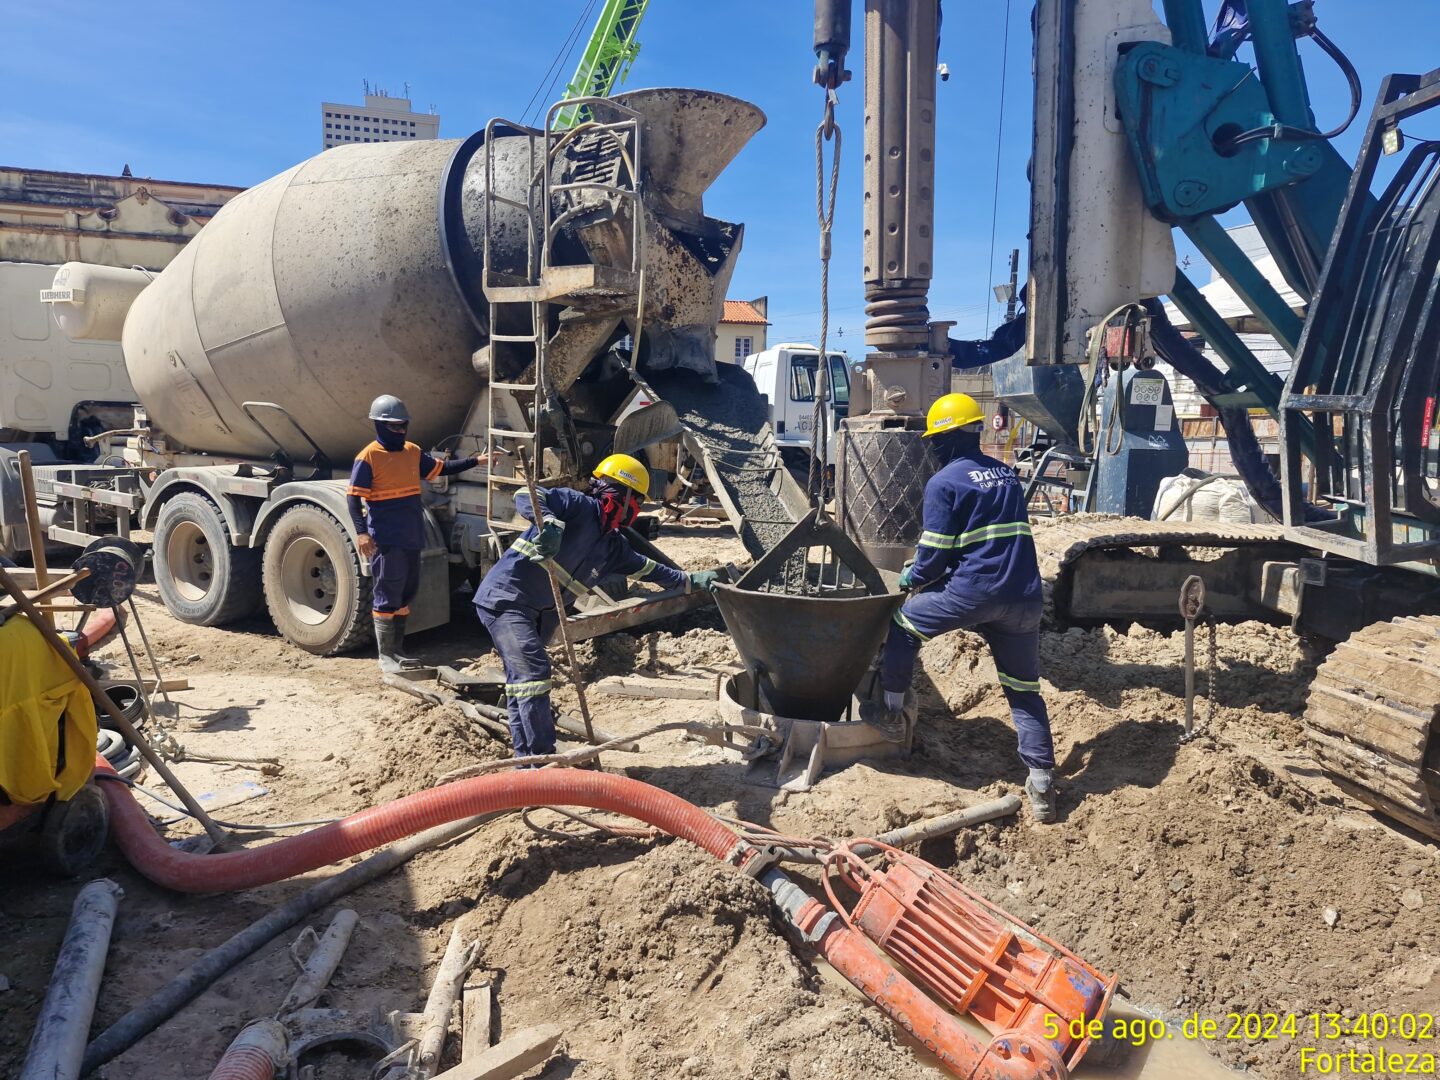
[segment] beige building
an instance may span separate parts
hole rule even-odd
[[[383,91],[371,94],[367,88],[364,106],[326,102],[321,104],[322,144],[324,149],[347,143],[398,141],[409,139],[435,139],[439,137],[440,116],[432,110],[426,113],[412,111],[410,99],[391,97]]]
[[[128,422],[128,403],[135,399],[118,342],[72,342],[61,331],[39,295],[53,283],[59,264],[72,261],[160,271],[225,203],[243,190],[236,187],[157,180],[129,175],[113,176],[0,167],[0,442],[24,441],[33,436],[63,440]]]
[[[766,350],[768,296],[749,301],[725,300],[723,316],[717,326],[715,358],[717,362],[742,363],[746,356]]]
[[[120,176],[42,171],[0,166],[0,261],[49,264],[75,261],[162,270],[223,204],[241,192],[242,188],[133,177],[128,170]]]

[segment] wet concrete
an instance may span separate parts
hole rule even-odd
[[[690,371],[674,370],[647,376],[652,388],[675,409],[680,419],[709,448],[730,497],[745,518],[740,536],[747,550],[757,558],[783,538],[794,523],[780,499],[769,490],[774,471],[755,467],[761,447],[760,431],[769,422],[769,405],[749,374],[735,364],[716,364],[719,381],[711,385]]]

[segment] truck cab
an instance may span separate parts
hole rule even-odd
[[[804,343],[781,343],[744,359],[744,367],[769,403],[775,440],[784,451],[810,452],[816,395],[819,385],[819,351],[816,346]],[[840,421],[848,415],[852,362],[845,352],[829,351],[831,398],[828,414],[827,460],[834,462],[836,449],[835,441]]]

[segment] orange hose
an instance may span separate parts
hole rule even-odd
[[[209,1075],[209,1080],[272,1080],[275,1074],[275,1066],[269,1055],[253,1047],[232,1047],[225,1054],[215,1068]]]
[[[121,783],[101,783],[111,811],[111,835],[128,860],[147,878],[174,891],[193,893],[226,892],[258,886],[290,878],[447,822],[486,813],[544,804],[579,805],[638,818],[726,860],[738,849],[738,834],[693,804],[643,782],[588,770],[542,768],[475,777],[423,791],[299,835],[243,851],[197,855],[173,849],[157,835],[145,814]],[[97,755],[96,775],[114,774],[106,759]]]

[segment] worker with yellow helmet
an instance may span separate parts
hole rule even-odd
[[[551,666],[546,646],[564,613],[556,611],[546,565],[555,572],[569,603],[616,573],[670,587],[711,589],[718,575],[712,571],[686,573],[661,564],[635,551],[622,531],[634,522],[649,488],[649,473],[643,462],[628,454],[611,454],[596,467],[586,493],[566,488],[537,489],[542,506],[533,507],[527,493],[515,495],[516,512],[533,523],[509,548],[482,581],[473,598],[480,619],[489,633],[505,670],[505,690],[515,756],[550,755],[555,752],[555,729],[550,700]]]
[[[940,466],[925,486],[922,531],[913,561],[905,566],[900,585],[911,593],[896,613],[882,656],[881,681],[889,710],[900,711],[920,646],[937,635],[959,629],[975,630],[987,640],[1017,730],[1020,757],[1028,769],[1026,788],[1036,819],[1047,824],[1057,818],[1057,802],[1052,776],[1055,763],[1049,716],[1038,683],[1039,633],[1043,604],[1038,563],[1027,512],[1024,488],[1010,467],[980,451],[985,416],[976,401],[966,394],[943,395],[929,410],[925,435]]]

